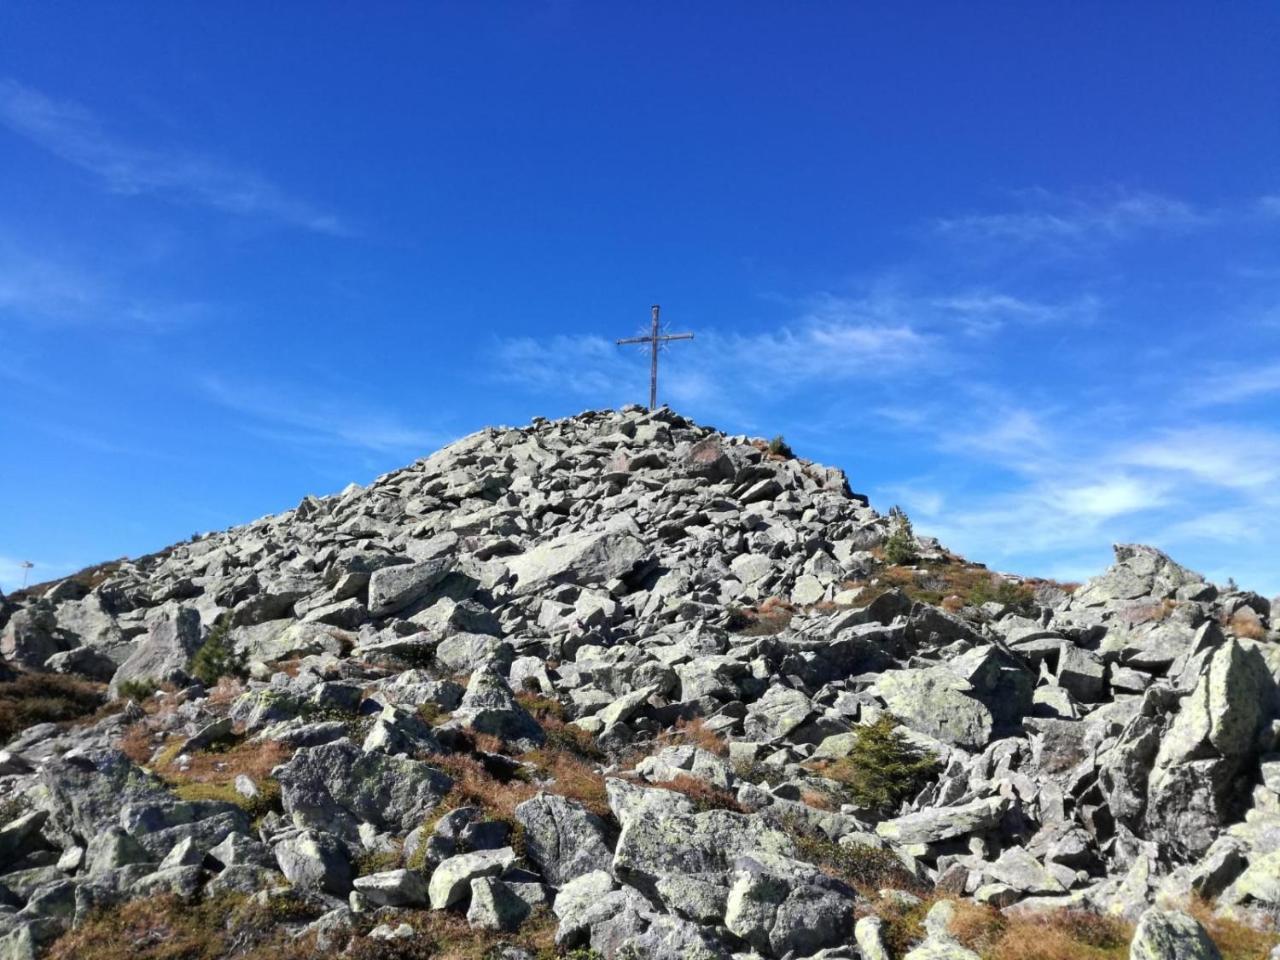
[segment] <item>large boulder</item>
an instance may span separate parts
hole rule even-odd
[[[11,616],[0,634],[0,655],[11,662],[33,670],[42,669],[48,658],[75,645],[59,628],[52,612],[39,606],[19,610]]]
[[[812,865],[783,856],[761,853],[739,856],[735,861],[724,921],[726,928],[761,952],[772,956],[794,955],[807,956],[821,949],[847,943],[853,931],[856,894],[845,884],[826,875]]]
[[[1259,729],[1275,715],[1275,683],[1264,659],[1257,650],[1232,639],[1213,654],[1191,693],[1183,699],[1166,733],[1160,740],[1148,783],[1145,821],[1150,838],[1163,841],[1178,858],[1196,859],[1207,850],[1222,827],[1239,817],[1248,800]]]
[[[183,606],[176,609],[171,617],[156,623],[114,674],[108,689],[112,697],[119,697],[121,685],[129,681],[170,682],[182,684],[189,680],[188,670],[192,659],[201,647],[203,640],[200,614],[195,608]]]
[[[972,695],[973,687],[945,666],[890,671],[878,676],[874,689],[891,713],[907,727],[948,743],[968,749],[982,749],[990,739],[993,727],[993,718],[990,710]]]
[[[452,572],[453,564],[448,559],[440,558],[414,563],[383,567],[373,572],[368,583],[368,613],[374,617],[383,617],[403,610],[423,598],[434,587],[439,584]]]
[[[757,854],[775,854],[794,858],[797,852],[791,839],[761,818],[718,810],[689,814],[664,814],[651,807],[640,814],[626,817],[613,860],[613,874],[668,908],[700,922],[718,922],[723,918],[737,858]]]
[[[1221,960],[1220,953],[1201,925],[1190,915],[1180,911],[1152,908],[1143,913],[1137,925],[1130,946],[1130,960]]]
[[[539,724],[517,700],[495,663],[489,661],[473,673],[459,707],[454,713],[451,723],[469,727],[477,732],[493,735],[505,741],[530,747],[542,744],[547,737]]]
[[[561,886],[586,873],[609,869],[613,856],[609,841],[609,831],[603,820],[577,803],[554,794],[541,793],[515,808],[515,819],[523,827],[526,854],[553,886]]]
[[[1116,563],[1100,576],[1091,579],[1074,592],[1071,599],[1071,608],[1109,605],[1115,602],[1149,597],[1157,600],[1174,596],[1179,589],[1203,583],[1203,577],[1177,564],[1162,552],[1149,546],[1116,544],[1114,548]]]
[[[640,539],[627,529],[604,529],[606,530],[573,532],[539,545],[505,561],[508,569],[516,578],[515,591],[520,594],[532,593],[558,582],[571,582],[581,584],[602,583],[630,572],[646,555],[646,548]]]
[[[346,849],[338,839],[324,832],[307,830],[280,840],[274,847],[275,856],[281,871],[290,883],[303,888],[313,887],[338,896],[344,896],[351,890],[353,870]]]
[[[299,749],[289,761],[275,769],[274,775],[281,785],[283,807],[297,825],[332,832],[347,838],[357,838],[361,824],[370,824],[378,830],[404,834],[419,824],[453,785],[450,778],[425,762],[401,756],[391,756],[380,752],[366,753],[345,738],[330,743]]]
[[[431,875],[428,891],[431,908],[437,910],[446,908],[462,902],[469,895],[472,881],[482,877],[491,877],[500,875],[514,863],[516,858],[512,848],[505,847],[495,850],[485,850],[462,854],[447,858],[438,865]]]

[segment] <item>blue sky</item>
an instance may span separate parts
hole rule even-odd
[[[786,436],[801,455],[841,466],[880,509],[902,503],[921,530],[998,569],[1078,579],[1105,567],[1112,541],[1149,541],[1215,578],[1280,593],[1280,6],[1270,2],[659,4],[0,3],[0,587],[14,587],[28,558],[36,580],[254,518],[394,468],[476,428],[644,399],[646,358],[611,341],[641,331],[655,301],[672,327],[697,333],[664,356],[662,397],[683,413],[733,432]]]

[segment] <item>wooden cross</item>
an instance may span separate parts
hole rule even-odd
[[[660,334],[659,317],[660,306],[655,304],[652,308],[652,320],[651,333],[647,336],[620,339],[615,342],[619,345],[646,343],[650,344],[651,350],[651,376],[649,409],[654,410],[657,405],[657,385],[658,355],[660,346],[670,341],[683,340],[692,340],[695,336],[691,333],[667,334]]]

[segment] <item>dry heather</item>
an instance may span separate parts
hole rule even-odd
[[[105,712],[105,684],[54,674],[19,673],[13,680],[0,683],[0,743],[6,742],[28,728],[41,723],[63,723],[84,718],[97,717]]]

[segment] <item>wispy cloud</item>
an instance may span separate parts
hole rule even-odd
[[[1230,369],[1223,369],[1208,376],[1199,378],[1187,388],[1187,399],[1191,405],[1203,407],[1235,403],[1280,393],[1280,360],[1254,365],[1242,361]]]
[[[933,230],[941,236],[966,241],[991,241],[1007,244],[1045,243],[1067,245],[1116,239],[1141,230],[1183,230],[1211,223],[1217,214],[1179,199],[1145,191],[1111,190],[1104,195],[1091,197],[1069,197],[1042,190],[1031,190],[1020,193],[1021,209],[995,213],[976,213],[933,220]]]
[[[416,456],[424,455],[453,438],[441,432],[409,426],[392,414],[369,407],[344,390],[318,391],[229,380],[211,374],[199,381],[204,393],[212,401],[247,418],[247,429],[281,441],[308,447],[333,447]]]
[[[110,134],[96,116],[78,104],[53,98],[8,78],[0,81],[0,123],[62,159],[96,175],[112,192],[128,195],[151,194],[178,202],[202,205],[233,214],[267,218],[315,232],[336,235],[348,235],[351,229],[338,217],[292,195],[258,173],[230,165],[214,158],[182,150],[152,148],[129,143]]]
[[[210,305],[199,301],[166,302],[127,295],[105,277],[62,261],[32,254],[8,238],[0,237],[0,319],[7,317],[38,323],[73,324],[91,323],[100,327],[146,328],[154,331],[173,328],[206,318],[212,309]]]

